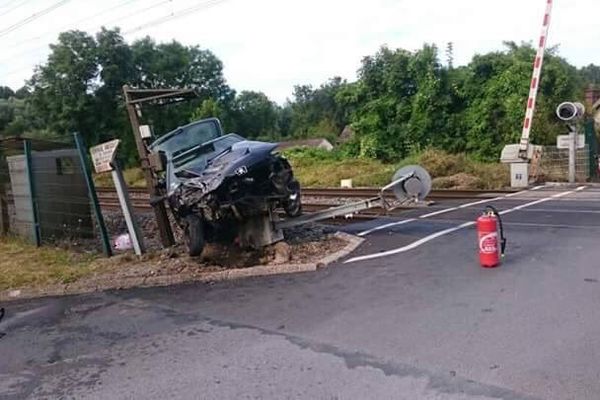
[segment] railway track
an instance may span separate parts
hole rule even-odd
[[[302,192],[304,200],[303,207],[306,212],[313,212],[320,211],[326,208],[337,205],[350,199],[367,199],[379,196],[379,189],[373,188],[305,188]],[[497,190],[493,191],[475,190],[432,190],[426,200],[435,201],[458,199],[490,199],[505,194],[514,192],[510,190]],[[102,187],[97,189],[99,199],[101,207],[105,209],[119,209],[120,207],[116,192],[113,188]],[[130,188],[129,191],[133,207],[141,211],[148,211],[152,208],[149,203],[149,197],[145,188]],[[361,215],[370,216],[380,215],[385,211],[375,208],[361,213]],[[330,200],[339,200],[337,202]]]

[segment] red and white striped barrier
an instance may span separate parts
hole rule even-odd
[[[533,68],[533,74],[530,87],[529,97],[527,103],[526,113],[520,142],[519,153],[522,158],[526,158],[529,144],[529,138],[531,130],[533,118],[535,111],[536,102],[541,74],[550,26],[552,8],[553,4],[553,0],[546,0],[546,10],[544,16],[541,36],[540,36],[538,49]]]

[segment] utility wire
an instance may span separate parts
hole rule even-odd
[[[143,24],[122,33],[126,35],[133,33],[146,29],[150,27],[155,27],[167,22],[190,15],[194,13],[203,9],[209,8],[227,0],[211,0],[204,2],[188,8],[154,20]]]
[[[217,5],[228,0],[209,0],[188,8],[162,17],[146,23],[142,24],[123,33],[125,35],[133,33],[161,25],[167,22],[187,16],[197,12],[203,9],[209,8]],[[18,68],[5,73],[1,76],[10,76],[15,74],[21,72],[23,68]]]
[[[36,36],[28,38],[19,42],[13,44],[9,46],[3,47],[7,49],[12,49],[16,47],[20,47],[24,44],[40,39],[49,35],[53,33],[57,30],[61,31],[62,30],[70,27],[93,19],[127,5],[141,0],[129,0],[122,3],[112,7],[106,9],[96,14],[90,15],[77,21],[66,24],[61,26],[57,29],[54,29],[50,31],[47,31]]]
[[[31,0],[25,0],[23,1],[22,1],[16,5],[5,11],[1,13],[0,12],[0,17],[5,15],[8,14],[14,10],[18,8],[29,1]],[[5,5],[5,7],[9,5],[15,1],[11,1]]]
[[[4,36],[18,29],[51,12],[69,2],[71,0],[61,0],[53,5],[26,18],[8,27],[0,32],[0,37]]]
[[[174,2],[172,1],[174,0],[165,0],[158,2],[145,8],[131,13],[124,16],[113,19],[102,24],[100,25],[109,25],[114,23],[131,17],[137,15],[139,15],[146,12],[165,4]]]
[[[172,0],[163,0],[149,6],[132,12],[123,16],[109,20],[100,24],[96,24],[96,26],[106,26],[122,20],[146,13],[146,12],[165,4],[174,2]],[[140,0],[130,0],[110,8],[101,12],[79,20],[73,23],[64,25],[58,28],[59,31],[73,26],[82,22],[88,21],[97,17],[105,14],[116,9]],[[55,28],[54,30],[45,32],[39,35],[5,47],[7,49],[12,49],[33,41],[47,36],[56,32]],[[10,54],[10,59],[20,56],[24,54],[28,54],[47,47],[45,46],[38,46],[22,52]],[[9,57],[1,60],[0,62],[8,61]]]
[[[129,0],[112,7],[111,7],[100,12],[83,18],[77,21],[73,22],[60,26],[58,29],[60,31],[67,28],[96,18],[107,13],[140,0]],[[6,49],[9,49],[19,47],[25,44],[36,40],[41,39],[55,32],[57,29],[52,29],[54,30],[44,32],[36,36],[25,39],[21,41],[8,46],[2,46]],[[19,53],[14,55],[24,54],[23,53]],[[34,48],[39,49],[40,47]]]
[[[7,2],[0,7],[1,8],[3,9],[7,7],[11,4],[15,2],[17,0],[8,0]]]

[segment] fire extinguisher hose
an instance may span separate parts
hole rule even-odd
[[[507,243],[507,240],[504,234],[504,232],[502,220],[500,214],[496,208],[490,205],[489,205],[487,206],[486,207],[486,211],[487,210],[497,218],[500,234],[501,252],[501,256],[504,257]]]

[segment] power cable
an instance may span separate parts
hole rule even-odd
[[[36,36],[25,39],[21,41],[8,46],[2,46],[6,49],[9,49],[19,47],[24,44],[43,38],[53,33],[57,30],[61,30],[93,19],[112,11],[140,0],[129,0],[109,8],[99,12],[99,13],[88,16],[74,22],[60,26],[59,28],[44,32]],[[15,55],[22,54],[19,53]],[[39,49],[40,47],[35,48]]]
[[[17,0],[8,0],[7,2],[0,7],[1,8],[3,9],[8,7],[8,6],[16,1]]]
[[[108,25],[134,16],[140,15],[144,13],[167,3],[170,3],[174,0],[163,0],[149,6],[139,10],[137,10],[124,16],[119,17],[97,25],[102,26]],[[47,45],[43,45],[26,50],[25,51],[11,54],[6,58],[1,59],[0,63],[9,61],[16,57],[23,55],[32,53],[42,49],[46,49]],[[8,49],[13,48],[18,46],[18,44],[7,47]],[[39,36],[42,37],[55,31],[45,33]],[[128,4],[138,0],[131,0],[123,4]],[[66,25],[58,29],[62,29],[67,26],[73,26],[70,24]],[[92,18],[86,18],[87,21]],[[76,22],[78,23],[82,21]]]
[[[121,17],[116,18],[102,24],[101,25],[101,26],[113,24],[114,23],[131,17],[137,15],[144,13],[158,7],[167,3],[171,3],[174,1],[172,0],[163,0],[145,8],[126,15]]]
[[[204,9],[212,7],[224,2],[228,0],[209,0],[177,12],[162,17],[146,23],[140,25],[127,31],[121,34],[125,35],[133,33],[153,27],[161,25],[167,22],[187,16]],[[3,74],[3,76],[10,76],[15,74],[21,72],[23,68],[18,68]],[[154,7],[154,5],[149,7]]]
[[[61,0],[53,5],[26,18],[8,27],[0,32],[0,38],[26,25],[47,14],[64,5],[71,0]]]
[[[188,8],[154,20],[143,24],[122,33],[126,35],[133,33],[152,27],[158,26],[170,21],[190,15],[205,8],[209,8],[227,0],[210,0]]]
[[[1,13],[0,12],[0,17],[5,15],[8,14],[14,10],[18,8],[24,4],[30,1],[31,0],[26,0],[22,1],[16,5],[5,11]],[[5,5],[5,7],[14,2],[13,0]]]

